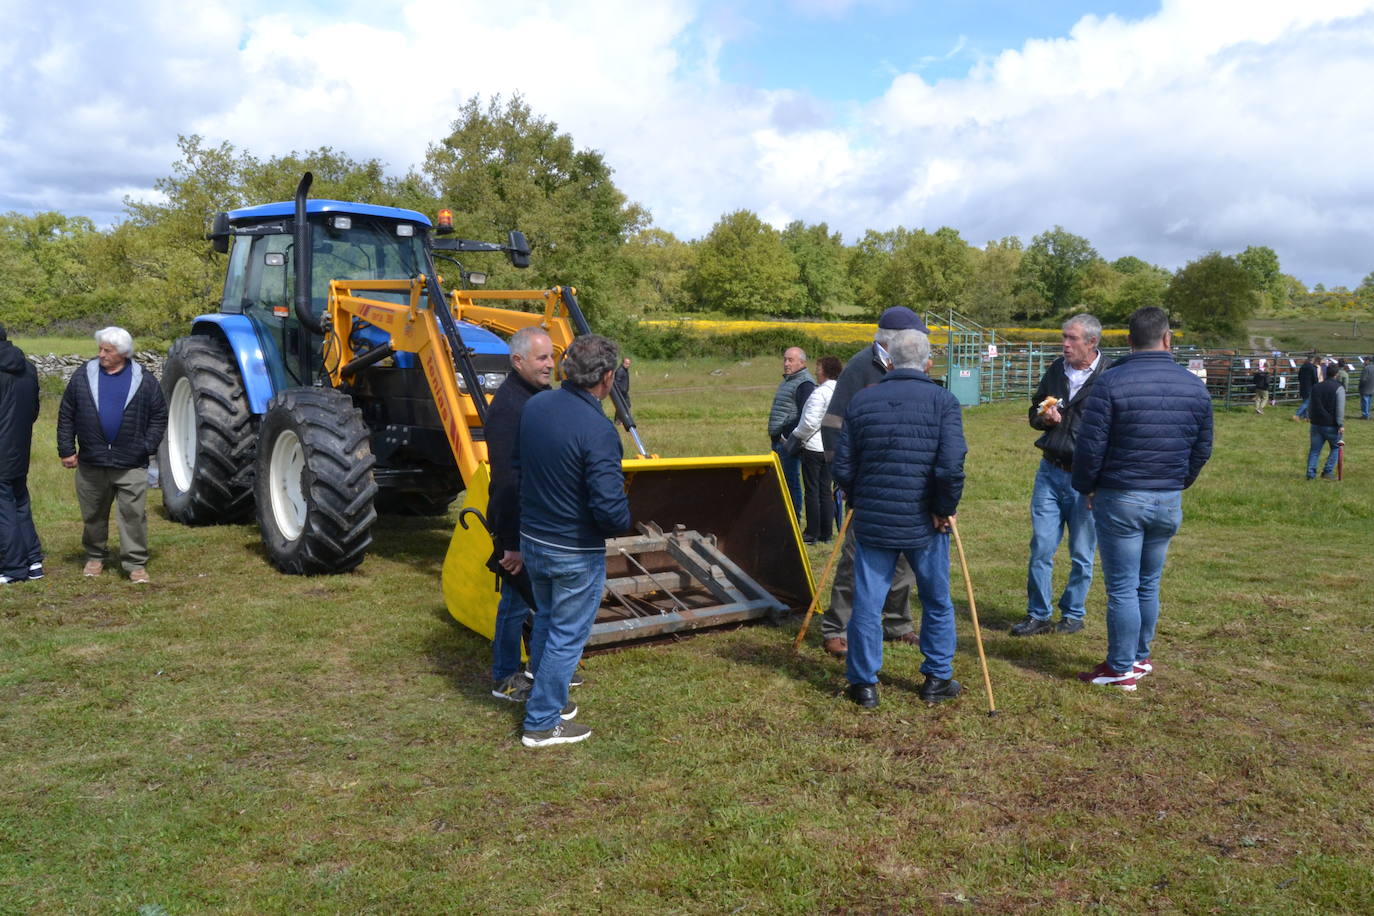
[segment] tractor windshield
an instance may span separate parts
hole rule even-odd
[[[328,296],[328,288],[330,280],[410,280],[425,272],[424,226],[357,215],[343,217],[326,213],[313,229],[311,294],[316,313],[321,313]],[[368,296],[386,300],[405,301],[404,293],[369,292]]]

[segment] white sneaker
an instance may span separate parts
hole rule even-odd
[[[527,747],[542,747],[567,743],[575,743],[589,738],[592,732],[590,728],[575,722],[561,722],[551,729],[538,731],[525,731],[522,736],[522,744]]]

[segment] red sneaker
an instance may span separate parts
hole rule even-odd
[[[1124,691],[1131,692],[1136,690],[1140,675],[1134,670],[1127,672],[1119,672],[1111,668],[1105,662],[1100,664],[1090,671],[1078,674],[1079,679],[1089,684],[1115,687]]]
[[[1153,666],[1150,659],[1146,659],[1141,661],[1136,661],[1133,666],[1133,670],[1138,679],[1149,675],[1153,670]]]

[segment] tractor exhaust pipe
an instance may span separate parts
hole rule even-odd
[[[307,218],[306,206],[307,196],[313,181],[313,173],[306,171],[299,183],[294,195],[295,215],[293,230],[295,254],[295,314],[303,327],[315,334],[323,334],[322,324],[311,311],[311,297],[309,280],[311,275],[311,233]]]

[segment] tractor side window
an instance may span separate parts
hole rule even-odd
[[[292,255],[292,237],[288,235],[273,235],[260,238],[260,244],[256,246],[254,261],[258,272],[257,305],[267,313],[280,317],[287,316],[293,301],[294,266]]]
[[[233,314],[241,313],[246,305],[245,301],[246,275],[253,240],[247,237],[239,237],[234,240],[229,260],[220,311]]]

